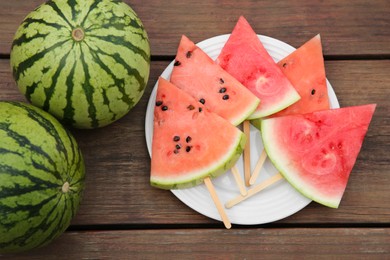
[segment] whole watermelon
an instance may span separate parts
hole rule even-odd
[[[14,78],[20,90],[31,103],[49,112],[66,124],[79,128],[95,128],[107,125],[127,114],[137,103],[143,94],[149,77],[150,67],[150,48],[147,34],[140,20],[136,14],[127,4],[117,0],[51,0],[41,5],[27,16],[19,27],[14,38],[11,51],[11,64]]]
[[[85,168],[83,158],[77,143],[70,133],[52,116],[46,112],[31,105],[18,102],[10,102],[0,101],[0,253],[22,251],[45,245],[65,231],[78,209],[84,187]]]

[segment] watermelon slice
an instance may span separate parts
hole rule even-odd
[[[152,145],[151,174],[151,185],[164,189],[175,189],[192,187],[201,183],[205,177],[215,177],[222,174],[232,167],[240,156],[244,148],[246,139],[244,134],[240,130],[224,119],[209,110],[197,100],[165,79],[159,78],[154,115],[154,125]],[[223,131],[210,131],[210,129],[223,129]]]
[[[245,18],[241,16],[238,21],[228,40],[225,44],[221,52],[216,61],[220,66],[237,79],[262,101],[254,113],[248,119],[253,119],[265,117],[275,113],[285,108],[298,101],[301,98],[295,89],[269,54]]]
[[[277,63],[277,64],[296,89],[301,97],[299,101],[286,108],[273,116],[279,116],[293,114],[300,114],[323,110],[330,108],[325,72],[321,41],[320,35],[318,34],[292,53]]]
[[[205,105],[209,110],[216,113],[230,122],[235,125],[239,124],[252,114],[260,102],[258,98],[249,91],[239,82],[225,71],[211,59],[208,55],[185,36],[182,36],[178,49],[173,69],[170,80],[175,85],[188,93],[201,103]]]
[[[318,111],[302,115],[293,115],[264,119],[261,123],[261,132],[266,152],[275,166],[290,184],[307,197],[321,204],[334,208],[338,207],[344,192],[351,171],[354,165],[376,106],[372,104],[370,105],[358,106]]]
[[[330,107],[326,81],[324,64],[321,41],[320,35],[318,34],[286,57],[277,63],[285,75],[293,85],[301,97],[301,99],[295,103],[279,112],[272,115],[272,117],[294,114],[302,114],[322,110],[329,109]],[[256,119],[250,122],[257,128],[260,129],[261,119]]]

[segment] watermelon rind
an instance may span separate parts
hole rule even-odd
[[[176,177],[172,179],[166,177],[164,178],[159,178],[152,175],[150,181],[152,186],[163,189],[171,190],[172,189],[181,189],[190,188],[198,185],[202,183],[206,177],[215,178],[225,173],[234,166],[237,161],[240,157],[243,152],[247,139],[244,133],[238,132],[236,138],[232,140],[231,146],[226,148],[226,154],[222,156],[220,160],[216,161],[211,165],[207,168],[192,172],[188,172],[181,178]]]
[[[261,130],[261,123],[263,119],[252,119],[254,120],[250,120],[250,122],[253,126],[259,130]]]
[[[251,105],[253,106],[249,106],[249,108],[246,113],[243,113],[236,117],[237,118],[232,118],[231,123],[236,126],[240,124],[244,121],[246,120],[250,120],[253,115],[254,111],[256,110],[259,105],[261,101],[259,99],[258,101],[254,101]]]
[[[69,131],[64,128],[55,118],[46,112],[31,105],[18,102],[0,101],[0,253],[21,252],[46,245],[64,232],[77,212],[81,201],[84,188],[85,168],[82,154],[76,141]]]
[[[126,115],[139,101],[143,94],[148,81],[150,70],[150,46],[146,31],[140,19],[131,7],[122,1],[114,0],[91,1],[77,0],[72,1],[58,0],[51,0],[43,4],[27,15],[17,30],[13,40],[10,58],[13,75],[19,89],[33,105],[39,107],[55,116],[65,124],[78,128],[94,128],[106,126]]]
[[[278,102],[273,105],[272,108],[265,109],[258,109],[253,112],[247,119],[250,120],[260,119],[271,115],[281,111],[282,110],[297,102],[301,98],[297,92],[296,92],[294,88],[289,91],[282,94],[285,94],[284,98],[278,99]],[[260,107],[261,108],[261,101],[258,107],[259,108]]]

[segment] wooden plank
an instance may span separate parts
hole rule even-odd
[[[337,259],[353,258],[364,259],[384,259],[390,256],[390,228],[286,228],[284,229],[234,229],[230,230],[216,229],[205,229],[141,230],[109,231],[67,232],[51,244],[43,248],[13,256],[7,256],[9,260],[20,259],[85,259],[215,259],[257,259],[261,258],[286,259],[294,258]]]
[[[185,34],[196,42],[209,38],[216,35],[230,33],[239,16],[244,15],[257,33],[270,36],[279,39],[297,47],[315,35],[321,33],[324,46],[324,54],[329,55],[374,55],[383,54],[390,55],[390,47],[389,42],[390,32],[389,28],[390,22],[390,6],[387,0],[368,1],[364,0],[353,1],[353,5],[348,1],[340,1],[336,0],[326,1],[317,0],[311,1],[265,1],[257,2],[249,1],[245,3],[231,0],[222,2],[208,1],[191,1],[190,3],[183,1],[170,0],[162,2],[158,0],[143,1],[125,0],[138,14],[142,20],[150,38],[153,55],[175,55],[177,46],[181,35]],[[0,55],[9,53],[12,39],[17,27],[26,15],[45,0],[15,0],[11,1],[0,1]]]
[[[171,192],[150,187],[149,183],[150,159],[145,143],[144,120],[147,103],[152,89],[160,74],[169,62],[152,62],[151,77],[146,91],[138,106],[118,122],[101,129],[91,130],[72,130],[78,141],[85,157],[87,169],[87,185],[81,208],[73,223],[74,225],[123,224],[187,224],[220,223],[203,216],[184,205]],[[369,103],[377,103],[378,107],[358,158],[339,209],[331,209],[312,203],[302,211],[286,219],[280,221],[280,223],[389,223],[390,215],[390,166],[388,160],[388,152],[390,148],[390,105],[388,101],[390,94],[390,80],[388,76],[389,60],[380,60],[376,61],[326,61],[327,76],[334,88],[342,106],[358,105]],[[9,60],[0,60],[0,100],[23,100],[16,87],[9,68]]]

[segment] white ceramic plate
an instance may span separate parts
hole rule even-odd
[[[231,223],[236,224],[250,225],[267,223],[279,220],[289,216],[297,212],[309,204],[312,201],[303,196],[292,187],[288,182],[283,179],[250,198],[238,204],[230,209],[225,209]],[[172,193],[185,204],[194,210],[210,218],[217,220],[221,220],[217,210],[205,185],[203,184],[192,188],[179,190],[172,190]],[[228,172],[217,178],[213,179],[213,183],[220,199],[223,204],[240,194],[231,171]],[[295,50],[295,48],[281,41],[270,37],[259,35],[259,38],[269,53],[276,62],[283,58]],[[148,102],[145,121],[145,127],[146,141],[149,153],[151,155],[151,150],[153,130],[153,120],[154,108],[157,86],[157,82]],[[202,49],[212,58],[216,59],[228,38],[230,35],[221,35],[203,41],[197,44]],[[251,125],[250,132],[251,148],[251,166],[253,170],[263,148],[260,132]],[[261,182],[266,179],[277,173],[276,169],[267,158],[257,180],[257,183]],[[328,91],[330,102],[332,108],[338,108],[339,104],[333,88],[327,80]],[[169,79],[173,66],[173,60],[161,75],[164,79]],[[243,161],[241,156],[237,164],[241,174],[243,175]]]

